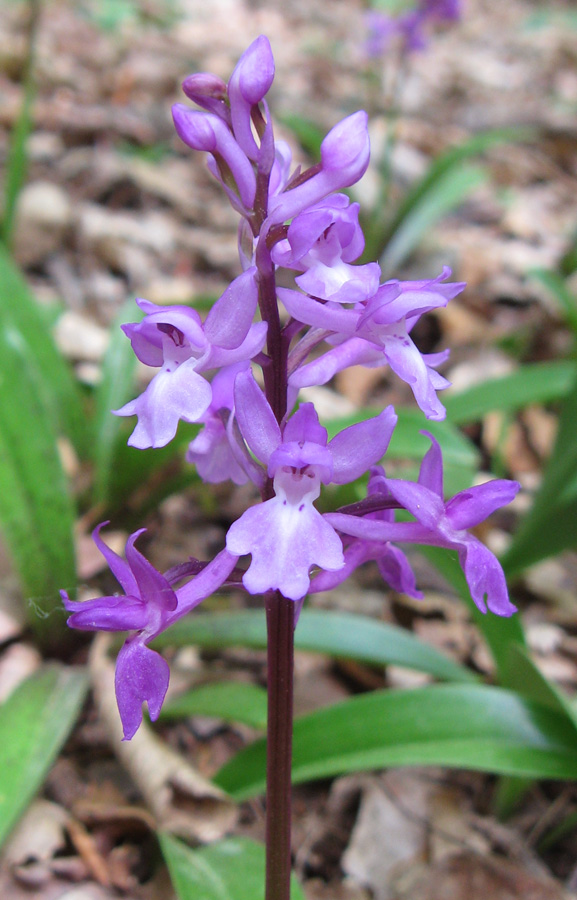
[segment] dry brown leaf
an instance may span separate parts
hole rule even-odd
[[[156,819],[157,827],[196,841],[208,842],[220,839],[234,826],[237,816],[236,807],[226,795],[198,773],[193,766],[156,736],[144,721],[131,741],[122,741],[122,727],[114,693],[114,667],[107,657],[110,641],[106,635],[97,635],[90,656],[90,669],[98,710],[107,727],[112,748],[137,785]]]

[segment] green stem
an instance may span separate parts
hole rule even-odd
[[[265,594],[265,603],[267,622],[268,701],[267,747],[266,837],[266,900],[290,900],[291,854],[291,773],[293,705],[294,629],[294,602],[284,597],[277,591]]]

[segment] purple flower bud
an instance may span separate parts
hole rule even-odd
[[[368,166],[370,154],[370,147],[367,124],[368,120],[366,112],[358,111],[335,125],[321,143],[321,163],[312,169],[310,177],[288,190],[270,199],[268,224],[284,223],[312,205],[317,203],[334,191],[338,191],[355,183],[361,178]]]
[[[274,60],[268,39],[262,34],[250,46],[241,57],[231,76],[228,85],[228,92],[233,132],[237,141],[247,156],[255,161],[259,159],[260,149],[256,142],[252,131],[251,120],[252,108],[263,100],[273,81],[275,72]]]
[[[182,104],[174,104],[172,108],[173,119],[177,133],[186,144],[194,149],[208,152],[215,158],[219,180],[230,190],[236,190],[246,211],[253,208],[256,186],[256,177],[251,163],[235,139],[229,128],[221,118],[213,114],[190,109]],[[220,159],[225,163],[224,168],[218,165]]]
[[[183,91],[191,100],[204,109],[218,116],[230,126],[230,111],[227,101],[227,88],[225,82],[217,76],[210,73],[197,73],[187,77],[182,84]]]

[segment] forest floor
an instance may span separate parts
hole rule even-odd
[[[190,72],[209,71],[226,78],[244,49],[261,32],[270,38],[278,68],[269,99],[277,135],[290,142],[296,160],[307,158],[288,125],[290,115],[311,121],[323,132],[358,107],[369,110],[375,161],[381,152],[386,131],[381,86],[363,54],[364,10],[359,0],[142,0],[45,0],[38,36],[34,120],[27,182],[20,198],[14,253],[40,302],[64,304],[55,337],[88,391],[97,382],[113,319],[124,302],[137,296],[165,304],[218,296],[237,273],[236,219],[198,154],[186,149],[173,133],[170,104],[184,100],[179,83]],[[570,4],[465,0],[463,22],[437,31],[427,48],[403,63],[390,203],[440,154],[483,129],[524,128],[524,136],[496,144],[482,156],[487,174],[462,205],[433,228],[398,277],[434,278],[446,263],[468,286],[463,295],[425,322],[418,337],[426,349],[452,348],[445,373],[457,389],[512,370],[514,359],[530,362],[560,359],[570,351],[571,335],[551,297],[530,270],[557,267],[577,227],[577,25]],[[577,831],[542,851],[540,840],[577,805],[577,787],[569,783],[535,783],[505,823],[492,813],[497,780],[488,775],[431,768],[358,774],[296,788],[293,826],[295,867],[309,900],[556,900],[577,895]],[[5,850],[0,869],[0,893],[11,900],[98,900],[167,897],[170,891],[154,839],[155,818],[145,804],[139,763],[109,735],[106,714],[91,699],[36,803]],[[415,560],[426,597],[420,604],[385,589],[370,569],[349,586],[315,601],[401,625],[491,679],[493,662],[467,614],[422,561]],[[513,590],[534,656],[545,673],[570,695],[577,690],[577,556],[569,553],[532,568]],[[495,549],[503,546],[537,486],[554,440],[558,417],[552,408],[534,405],[506,421],[496,412],[469,431],[485,461],[523,484],[520,499],[484,536]],[[215,505],[202,504],[195,484],[147,514],[147,554],[161,571],[189,556],[208,559],[222,544],[226,528],[250,497],[219,488]],[[427,683],[423,676],[393,666],[381,671],[299,652],[296,662],[296,709],[301,713],[380,686],[408,687]],[[253,735],[252,731],[197,717],[155,729],[207,779]],[[26,44],[26,4],[13,2],[0,7],[0,160],[20,107]],[[0,696],[4,696],[42,661],[14,611],[15,583],[7,558],[0,559]],[[208,654],[192,649],[176,657],[174,687],[224,676],[266,685],[265,654],[237,649]],[[367,403],[411,402],[411,397],[379,372],[355,368],[314,397],[329,414],[349,412]],[[213,824],[206,824],[207,799],[185,806],[189,832],[198,838],[225,831],[264,838],[263,802],[246,803],[235,816],[215,803]],[[99,511],[85,510],[78,526],[79,574],[92,597],[112,587],[88,538]],[[375,162],[358,189],[359,200],[370,204],[377,180]],[[133,521],[127,508],[115,525],[120,548]],[[88,475],[68,463],[80,494]],[[73,661],[86,661],[87,645],[80,644]],[[247,603],[245,596],[230,599],[237,609]]]

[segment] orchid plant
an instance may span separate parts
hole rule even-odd
[[[153,721],[159,714],[169,682],[169,665],[148,643],[214,592],[228,586],[264,596],[268,625],[267,900],[288,900],[290,889],[290,762],[291,756],[293,633],[306,593],[330,590],[368,560],[375,560],[385,581],[396,590],[421,597],[410,563],[398,544],[432,545],[455,549],[478,609],[509,617],[513,612],[500,563],[469,530],[516,496],[518,483],[500,479],[467,490],[444,502],[442,450],[433,436],[416,482],[389,477],[382,464],[397,418],[392,405],[373,418],[347,427],[330,440],[312,402],[298,402],[301,388],[324,384],[348,366],[389,367],[409,385],[425,418],[442,421],[446,413],[437,393],[449,384],[437,370],[448,353],[422,355],[410,336],[421,315],[444,306],[466,286],[450,280],[450,269],[428,280],[380,282],[379,264],[354,265],[364,249],[358,206],[342,191],[360,180],[370,162],[366,112],[358,111],[337,124],[322,141],[320,162],[307,170],[292,169],[289,146],[275,139],[266,97],[274,78],[274,60],[267,37],[261,36],[245,51],[227,83],[208,73],[188,76],[183,91],[200,109],[177,103],[172,110],[177,133],[190,148],[208,153],[208,166],[239,216],[238,242],[241,271],[203,320],[193,308],[137,301],[145,318],[123,327],[139,360],[157,370],[144,393],[115,412],[138,419],[128,443],[141,449],[164,446],[174,438],[179,421],[202,424],[186,456],[205,482],[252,483],[259,498],[228,529],[225,546],[212,561],[190,560],[161,575],[134,546],[143,528],[128,538],[125,561],[107,546],[97,528],[93,537],[125,594],[78,602],[63,594],[71,628],[131,632],[116,660],[116,693],[126,741],[131,739],[141,724],[144,702]],[[325,484],[346,485],[369,473],[367,497],[351,506],[321,514],[314,505]],[[277,287],[279,272],[285,285],[292,272],[294,287]],[[395,522],[397,510],[410,514]]]

